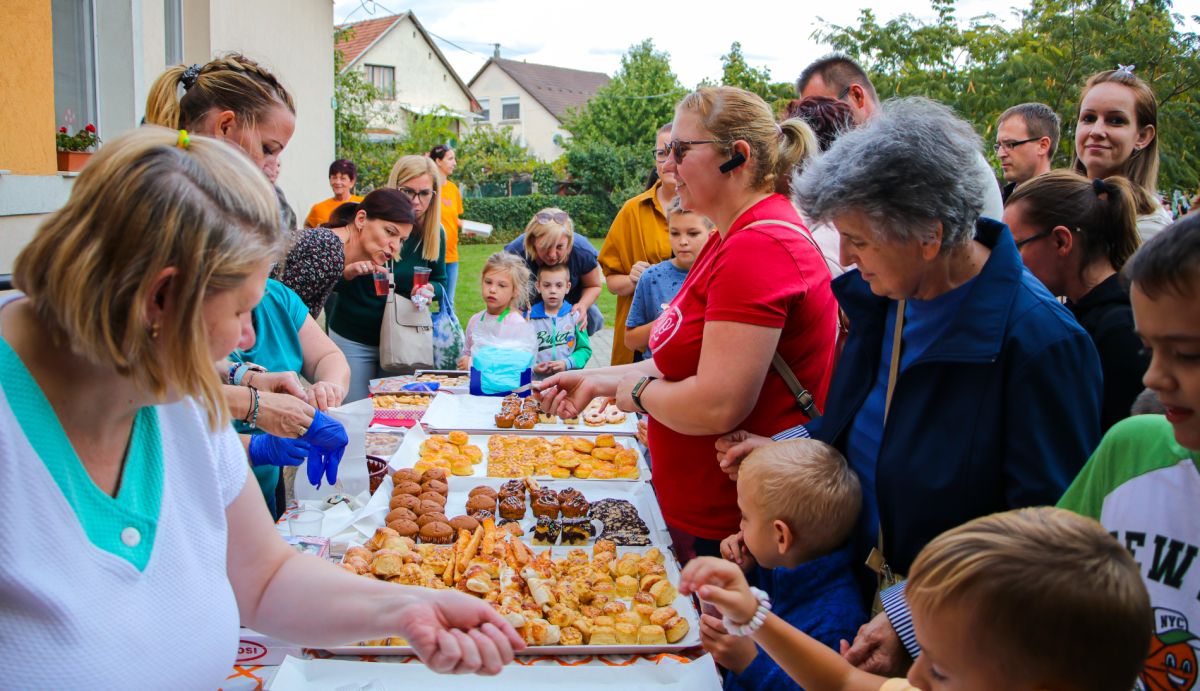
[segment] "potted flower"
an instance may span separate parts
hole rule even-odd
[[[68,128],[64,126],[60,128],[56,135],[58,169],[61,171],[76,172],[82,169],[92,154],[92,150],[100,141],[94,125],[90,123],[72,135],[68,134]]]

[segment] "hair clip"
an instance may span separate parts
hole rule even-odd
[[[1096,177],[1092,182],[1092,186],[1094,191],[1097,196],[1100,196],[1108,192],[1108,187],[1104,180]]]
[[[1125,65],[1118,63],[1118,67],[1117,72],[1132,75],[1136,65],[1131,64],[1129,65]]]
[[[180,79],[185,91],[190,90],[195,83],[202,68],[199,64],[193,64],[185,69]]]
[[[189,148],[190,142],[190,136],[186,130],[180,129],[176,145],[180,148],[186,150]]]

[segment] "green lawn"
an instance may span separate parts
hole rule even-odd
[[[480,287],[480,278],[485,261],[491,254],[503,250],[503,244],[476,244],[466,245],[460,244],[459,279],[455,299],[456,312],[464,328],[470,317],[484,308]],[[616,297],[604,288],[598,301],[598,305],[604,317],[606,327],[611,327],[615,318]],[[603,243],[603,239],[589,238],[598,251]]]

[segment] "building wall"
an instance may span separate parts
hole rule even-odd
[[[421,113],[440,105],[461,112],[470,112],[470,97],[460,86],[452,72],[440,59],[409,17],[405,18],[362,55],[351,67],[364,73],[366,64],[395,67],[395,101],[377,103],[386,116],[374,118],[370,126],[398,131],[406,131],[405,114],[399,106],[413,106]]]
[[[0,93],[4,94],[4,107],[0,109],[0,168],[17,175],[52,175],[56,173],[54,134],[56,124],[53,85],[53,54],[50,0],[28,0],[23,2],[5,3],[0,15],[7,36],[21,39],[0,41]]]
[[[553,161],[563,154],[563,148],[553,141],[556,135],[562,139],[569,138],[569,133],[562,129],[559,120],[539,103],[505,72],[494,64],[490,64],[471,84],[471,90],[477,100],[488,99],[489,119],[486,123],[495,126],[511,126],[514,134],[522,140],[536,157],[543,161]],[[520,96],[520,120],[502,120],[502,101],[504,97]]]

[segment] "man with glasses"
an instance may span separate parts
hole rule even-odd
[[[1032,102],[1011,107],[1002,113],[997,122],[996,142],[993,149],[1001,165],[1005,184],[1001,197],[1006,200],[1017,185],[1051,170],[1053,156],[1058,146],[1060,135],[1060,118],[1048,105]]]
[[[625,347],[625,326],[637,284],[643,271],[651,266],[671,258],[672,254],[665,210],[676,195],[674,171],[664,171],[664,164],[670,154],[668,150],[672,125],[668,123],[658,130],[654,152],[658,181],[644,192],[626,201],[612,223],[598,257],[608,290],[617,297],[611,365],[628,364],[640,359],[640,354]]]
[[[813,96],[822,96],[845,102],[850,106],[856,127],[878,115],[880,103],[877,93],[868,75],[854,60],[840,53],[832,53],[812,63],[802,71],[796,83],[797,94],[801,99]],[[981,152],[977,160],[976,173],[990,177],[993,184],[986,185],[982,211],[983,216],[999,220],[1003,214],[1003,206],[999,186],[996,182],[994,172]]]

